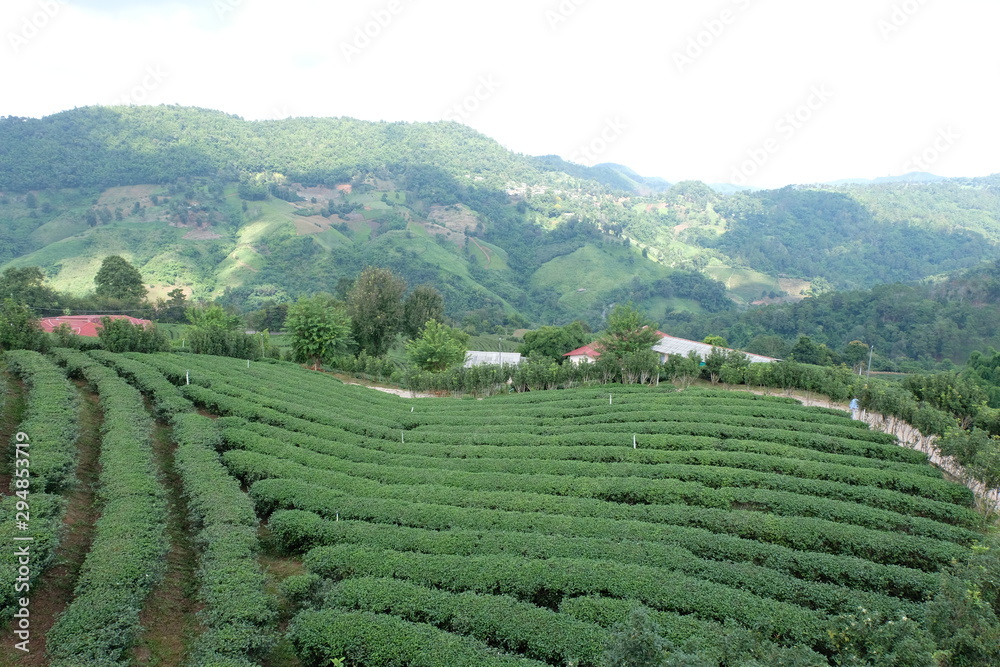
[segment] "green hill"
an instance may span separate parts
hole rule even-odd
[[[151,107],[85,107],[39,119],[0,118],[0,266],[40,265],[55,288],[80,293],[89,290],[95,266],[108,254],[121,254],[138,266],[155,297],[179,286],[196,298],[221,298],[242,309],[334,287],[368,264],[391,266],[411,284],[432,283],[446,295],[449,315],[460,320],[472,311],[491,327],[566,322],[580,318],[599,328],[610,304],[632,299],[657,321],[766,301],[798,300],[802,293],[923,279],[1000,258],[1000,178],[810,187],[721,195],[699,182],[666,183],[611,164],[583,167],[552,156],[532,157],[512,153],[487,137],[457,123],[376,123],[344,118],[304,118],[252,122],[217,111],[171,106]],[[721,283],[730,300],[717,299]]]

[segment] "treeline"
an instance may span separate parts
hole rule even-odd
[[[376,123],[343,118],[298,118],[270,121],[246,121],[237,116],[204,109],[160,105],[156,107],[84,107],[38,119],[11,117],[0,118],[0,143],[8,148],[0,158],[0,190],[24,191],[45,188],[92,187],[171,182],[181,177],[212,176],[221,171],[250,172],[276,171],[303,182],[332,184],[349,181],[357,171],[381,171],[388,165],[408,166],[439,165],[453,175],[473,173],[483,176],[490,185],[501,188],[509,179],[535,180],[539,173],[529,159],[504,150],[499,144],[459,123]]]
[[[875,346],[875,368],[893,371],[963,364],[974,351],[1000,346],[1000,262],[995,261],[983,267],[966,272],[941,283],[914,285],[880,285],[867,290],[826,293],[796,303],[764,306],[740,312],[730,311],[701,316],[673,314],[664,323],[678,336],[699,339],[709,334],[720,334],[735,347],[780,358],[788,355],[801,336],[807,336],[817,345],[826,345],[832,362],[858,363],[850,346],[855,340],[865,348]],[[810,358],[811,363],[824,363]]]
[[[901,220],[890,224],[877,218],[871,209],[848,193],[788,187],[779,190],[735,195],[722,201],[719,208],[729,222],[727,230],[713,245],[720,250],[755,269],[772,275],[783,274],[804,278],[822,276],[839,289],[859,289],[874,283],[918,280],[926,276],[974,266],[983,260],[998,257],[998,248],[979,232],[966,229],[946,229]]]

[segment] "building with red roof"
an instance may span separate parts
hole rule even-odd
[[[703,360],[717,347],[701,342],[678,338],[656,331],[661,338],[651,349],[659,355],[661,362],[665,362],[670,354],[685,356],[694,350]],[[602,347],[597,341],[563,354],[574,364],[595,362],[600,356]],[[779,361],[773,358],[749,353],[743,353],[751,363],[762,363]],[[716,348],[728,351],[732,351],[728,348]]]
[[[589,363],[597,360],[600,355],[601,346],[597,343],[592,343],[583,346],[562,355],[567,358],[572,364]]]
[[[136,325],[148,326],[152,324],[151,321],[123,315],[81,315],[77,316],[63,316],[40,319],[41,328],[47,332],[51,332],[62,324],[67,324],[73,332],[81,336],[98,337],[98,331],[102,328],[101,319],[105,317],[112,319],[125,319]]]
[[[563,356],[568,358],[569,361],[574,364],[587,363],[591,363],[597,360],[600,356],[602,347],[599,342],[596,341],[564,354]],[[667,335],[657,330],[658,337],[662,338]]]

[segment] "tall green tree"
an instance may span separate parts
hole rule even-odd
[[[421,369],[433,372],[440,372],[451,366],[462,362],[465,358],[469,339],[469,335],[462,331],[442,324],[433,319],[427,322],[420,336],[406,344],[407,354],[412,362]]]
[[[525,333],[524,342],[518,350],[523,356],[542,355],[552,359],[558,363],[562,363],[565,359],[564,354],[585,345],[589,340],[584,324],[579,321],[560,327],[550,326],[543,326],[536,330]]]
[[[704,338],[702,342],[711,345],[719,347],[729,347],[727,340],[723,337],[718,335],[709,335]]]
[[[801,363],[819,365],[831,365],[836,361],[833,357],[832,351],[824,344],[817,344],[808,336],[802,335],[798,340],[789,353],[789,359]]]
[[[615,358],[621,358],[627,355],[649,351],[659,341],[660,337],[655,324],[642,315],[642,313],[631,304],[618,304],[608,316],[608,326],[603,335],[598,339],[602,348],[601,355],[609,355]]]
[[[327,294],[319,294],[312,297],[304,298],[289,306],[285,326],[286,332],[291,336],[293,356],[298,363],[312,363],[314,370],[318,370],[320,364],[347,353],[350,345],[351,321],[341,304]]]
[[[168,293],[169,300],[158,302],[157,311],[157,317],[159,321],[171,323],[181,323],[185,320],[187,303],[186,296],[182,288],[177,287],[172,290]]]
[[[403,316],[402,331],[410,339],[416,338],[430,320],[442,321],[444,313],[444,298],[432,285],[418,285],[406,299],[403,305]]]
[[[184,313],[192,326],[187,330],[187,338],[191,351],[197,354],[207,354],[249,359],[259,359],[264,353],[257,339],[245,333],[242,326],[243,322],[239,316],[230,313],[220,306],[213,304],[209,306],[189,309]]]
[[[98,332],[98,337],[105,350],[118,353],[123,352],[132,352],[151,353],[169,350],[169,342],[165,335],[158,331],[154,325],[133,324],[128,319],[101,317],[102,328]]]
[[[406,283],[391,270],[374,267],[367,267],[356,280],[347,297],[347,313],[350,317],[353,337],[360,349],[373,356],[382,356],[388,350],[396,333],[400,331],[403,315],[403,304],[402,297],[406,290]]]
[[[100,297],[115,299],[132,302],[139,302],[145,299],[147,292],[140,272],[134,266],[121,256],[113,255],[104,259],[99,270],[94,279],[96,287],[95,294]]]
[[[194,328],[203,330],[232,331],[237,329],[241,323],[240,317],[226,311],[223,307],[216,304],[193,308],[186,311],[185,316]]]
[[[0,278],[0,298],[11,298],[30,307],[35,309],[56,307],[58,303],[58,296],[55,291],[45,284],[45,275],[39,267],[35,266],[27,267],[7,267]]]
[[[600,351],[597,368],[606,382],[617,381],[624,383],[645,383],[650,380],[658,383],[660,367],[659,356],[651,348],[660,338],[655,325],[641,314],[632,304],[615,306],[608,318],[608,326],[604,333],[598,340]]]
[[[6,298],[0,304],[0,350],[24,349],[44,351],[48,345],[48,340],[32,310],[25,304]]]

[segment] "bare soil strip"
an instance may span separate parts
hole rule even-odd
[[[277,595],[281,599],[279,588],[280,582],[290,576],[305,574],[307,571],[301,560],[274,553],[269,547],[271,542],[266,524],[262,523],[259,533],[262,548],[262,552],[258,559],[262,569],[267,577],[268,592]],[[301,667],[301,663],[296,656],[292,644],[284,637],[294,611],[286,605],[280,611],[278,630],[278,642],[262,662],[265,667]]]
[[[174,464],[176,446],[172,441],[169,426],[157,420],[153,435],[154,454],[161,480],[167,490],[168,508],[167,535],[171,545],[167,557],[167,570],[162,582],[152,591],[140,616],[144,633],[132,651],[136,665],[183,665],[189,644],[201,630],[196,617],[199,606],[196,601],[198,557],[192,542],[193,529],[190,524],[187,504],[182,492],[183,486]]]
[[[63,522],[64,532],[56,553],[55,563],[40,578],[32,588],[31,603],[31,652],[26,654],[13,648],[13,627],[9,626],[0,649],[0,667],[14,666],[43,667],[48,664],[45,654],[45,636],[59,615],[71,601],[80,569],[91,545],[94,525],[101,514],[94,503],[99,477],[100,431],[103,418],[96,396],[84,382],[76,381],[82,396],[80,411],[80,433],[77,439],[78,455],[75,487],[66,495],[67,507]]]
[[[485,268],[489,268],[491,261],[491,254],[488,249],[483,246],[473,237],[469,237],[479,250],[485,255],[486,259]]]
[[[11,440],[22,420],[26,388],[22,381],[5,370],[0,375],[0,383],[5,393],[5,397],[0,414],[0,496],[10,495],[10,485],[12,470],[12,454],[10,446]]]

